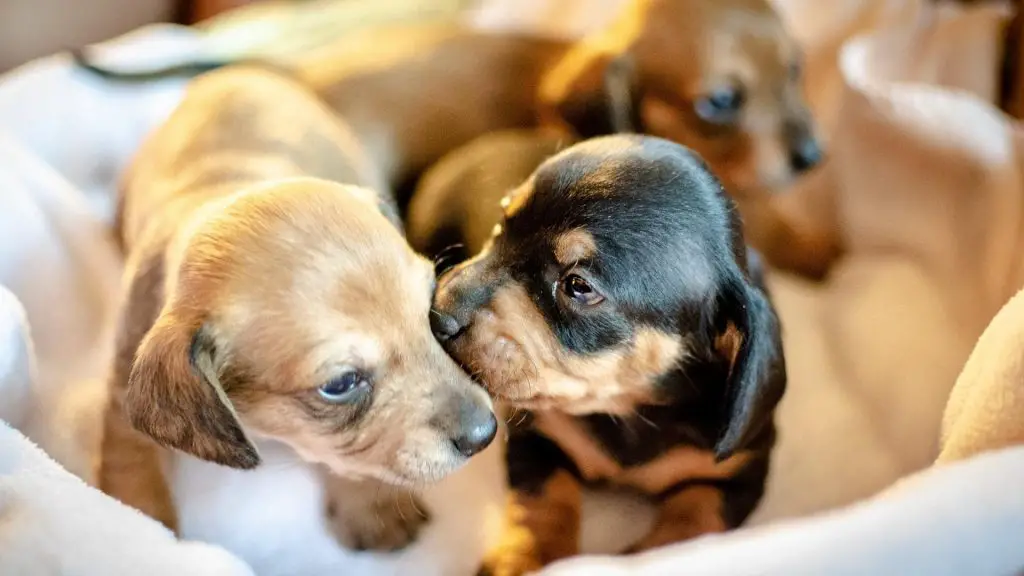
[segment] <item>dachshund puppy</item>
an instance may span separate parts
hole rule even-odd
[[[410,200],[406,216],[406,230],[409,243],[417,251],[435,260],[441,269],[448,262],[460,262],[479,252],[492,235],[494,224],[502,219],[501,201],[509,191],[517,187],[544,161],[572,143],[572,139],[554,131],[542,130],[505,130],[484,135],[454,150],[424,172]]]
[[[193,80],[177,110],[144,143],[125,178],[119,209],[120,240],[127,253],[126,294],[112,374],[110,407],[106,416],[100,476],[103,490],[175,529],[176,515],[162,469],[173,449],[229,467],[248,469],[259,466],[261,442],[284,443],[306,460],[330,470],[327,481],[333,527],[342,542],[354,547],[392,549],[412,539],[424,518],[401,512],[394,503],[412,497],[402,487],[437,481],[487,446],[497,430],[490,399],[451,359],[433,337],[428,319],[435,279],[432,264],[412,251],[399,231],[391,197],[373,192],[384,189],[381,179],[346,127],[305,87],[264,69],[239,67],[210,72]],[[381,481],[401,488],[381,492]]]
[[[445,154],[479,136],[496,130],[552,126],[580,138],[631,130],[679,141],[702,155],[739,203],[745,219],[755,232],[751,240],[777,266],[815,277],[822,275],[841,249],[832,230],[800,227],[774,206],[771,195],[820,162],[823,153],[814,123],[802,97],[801,54],[768,0],[628,0],[613,24],[574,43],[512,34],[485,33],[453,25],[415,25],[363,31],[291,62],[294,75],[313,87],[352,127],[392,185],[403,190]],[[80,64],[107,77],[148,80],[156,74],[191,73],[218,63],[190,63],[160,72],[120,73],[102,69],[79,54]]]
[[[498,400],[525,413],[513,420],[508,449],[509,480],[513,491],[506,542],[486,560],[485,574],[521,574],[577,552],[581,484],[639,491],[658,503],[661,511],[651,531],[630,550],[644,550],[742,524],[762,497],[775,435],[773,412],[785,389],[786,377],[779,323],[764,288],[756,256],[746,248],[735,206],[702,161],[688,149],[660,138],[624,135],[594,138],[567,148],[544,162],[502,201],[500,214],[479,213],[494,230],[479,253],[440,276],[431,319],[437,338]],[[515,164],[516,147],[527,161],[539,152],[514,135],[505,137],[504,153],[491,154],[494,164]],[[497,188],[485,189],[479,195],[494,198]]]

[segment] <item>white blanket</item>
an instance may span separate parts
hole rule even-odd
[[[806,186],[817,194],[833,194],[851,252],[825,286],[813,287],[783,276],[772,277],[773,291],[784,325],[791,386],[779,412],[780,442],[766,498],[753,521],[758,525],[857,501],[928,465],[938,453],[939,426],[947,395],[976,338],[996,311],[1024,283],[1019,264],[1022,193],[1018,136],[1008,121],[985,103],[992,92],[996,16],[983,10],[947,21],[908,3],[894,13],[866,0],[847,11],[833,9],[805,19],[832,33],[802,33],[814,56],[842,46],[843,67],[818,65],[816,102],[829,122],[832,151],[828,168]],[[116,176],[140,138],[175,102],[181,83],[142,87],[109,87],[69,70],[61,58],[37,62],[0,81],[0,279],[22,303],[35,340],[35,368],[17,315],[0,315],[0,338],[12,337],[0,364],[17,367],[0,380],[0,414],[26,432],[65,468],[91,480],[98,418],[120,267],[106,232]],[[497,452],[493,450],[427,496],[438,520],[421,542],[406,553],[386,558],[351,554],[335,546],[321,526],[319,489],[309,472],[285,453],[257,472],[243,474],[182,458],[173,478],[186,536],[223,545],[263,574],[335,572],[350,574],[467,574],[498,524]],[[921,563],[939,552],[971,558],[979,539],[935,537],[948,525],[974,526],[995,544],[1008,528],[1001,513],[1021,504],[993,484],[1001,476],[1021,480],[1021,452],[1012,451],[954,468],[933,470],[911,489],[804,524],[771,526],[683,545],[664,554],[701,555],[710,573],[814,573],[827,552],[785,555],[801,539],[827,547],[862,538],[865,519],[893,518],[890,542],[917,543],[918,553],[897,557],[876,546],[888,529],[877,525],[875,542],[861,541],[859,566],[878,568],[874,573],[964,574],[954,562],[943,573]],[[149,28],[121,41],[111,59],[174,57],[202,47],[202,41],[180,28]],[[28,527],[45,526],[75,512],[54,505],[17,518]],[[70,523],[66,538],[19,546],[21,554],[54,554],[77,541]],[[917,513],[941,493],[947,502],[962,502],[965,483],[985,487],[968,505]],[[992,544],[992,562],[969,574],[1001,574],[1000,568],[1024,561]],[[41,483],[19,483],[0,472],[0,494],[10,486],[30,500],[48,494]],[[28,453],[20,436],[0,436],[0,471],[6,466],[5,454]],[[97,516],[123,514],[124,508],[97,496]],[[731,559],[749,553],[756,571],[745,572]],[[95,540],[96,549],[120,550],[123,539]],[[821,3],[804,3],[799,15],[812,14]],[[848,35],[867,29],[877,34],[848,41]],[[0,539],[0,559],[10,542]]]

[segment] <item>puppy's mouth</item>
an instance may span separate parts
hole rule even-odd
[[[464,371],[495,400],[505,402],[516,402],[534,397],[533,393],[522,395],[521,391],[535,389],[530,383],[537,378],[535,365],[528,372],[526,368],[531,364],[521,346],[514,338],[503,334],[488,335],[482,338],[472,327],[458,338],[446,344],[448,351]]]
[[[468,459],[442,466],[421,464],[417,466],[415,472],[373,465],[364,465],[348,462],[335,462],[326,464],[333,473],[355,480],[362,480],[373,479],[393,486],[409,488],[416,488],[437,483],[462,467]]]

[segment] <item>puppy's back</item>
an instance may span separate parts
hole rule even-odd
[[[147,138],[125,175],[118,214],[122,240],[129,250],[143,231],[157,222],[167,222],[166,228],[174,228],[196,207],[218,195],[230,194],[249,184],[267,180],[300,176],[311,176],[369,187],[380,192],[384,190],[383,182],[350,131],[309,89],[278,72],[250,66],[239,66],[220,69],[201,75],[191,82],[181,102],[168,119]]]
[[[544,160],[572,143],[568,137],[548,132],[533,130],[507,130],[484,135],[449,153],[424,174],[410,202],[407,219],[408,238],[413,248],[430,257],[436,257],[450,247],[461,245],[451,256],[461,260],[478,252],[491,235],[493,223],[501,220],[500,200],[509,192],[523,183]]]

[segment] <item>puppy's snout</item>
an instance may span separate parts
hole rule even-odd
[[[466,324],[447,312],[435,309],[431,311],[430,320],[431,328],[436,338],[443,343],[454,339],[464,331]]]
[[[785,140],[788,144],[790,164],[793,172],[799,174],[810,170],[821,162],[824,154],[823,147],[820,141],[815,134],[814,121],[806,117],[802,117],[787,122],[785,126]]]
[[[475,311],[488,303],[492,295],[492,289],[476,280],[475,269],[463,266],[446,273],[440,280],[434,299],[434,305],[431,313],[430,324],[436,338],[443,343],[455,340],[470,326]]]
[[[815,137],[810,135],[799,139],[792,145],[790,152],[790,161],[793,171],[797,173],[801,173],[809,170],[820,163],[823,155],[821,145]]]
[[[452,442],[459,453],[468,458],[484,450],[495,437],[497,430],[497,419],[491,410],[467,403],[460,412],[459,419],[459,425],[460,433],[452,437]]]

